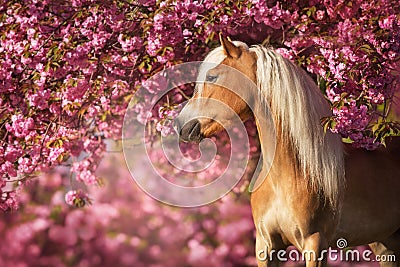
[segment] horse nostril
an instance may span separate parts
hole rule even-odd
[[[202,138],[201,133],[201,126],[199,120],[195,119],[191,120],[182,126],[180,133],[181,139],[183,139],[185,141],[190,141],[197,142],[201,141]]]

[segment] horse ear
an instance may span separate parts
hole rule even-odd
[[[219,38],[220,36],[220,41],[223,48],[225,54],[229,57],[235,58],[239,58],[242,52],[240,48],[235,45],[231,40],[225,37],[220,33]]]

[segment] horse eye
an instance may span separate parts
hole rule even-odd
[[[217,79],[219,77],[216,75],[209,75],[207,74],[206,78],[206,82],[214,83]]]

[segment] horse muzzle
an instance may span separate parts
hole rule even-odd
[[[203,138],[202,134],[201,133],[201,125],[199,120],[197,119],[191,119],[190,121],[186,122],[182,122],[179,117],[174,120],[174,127],[179,136],[181,141],[186,142],[190,142],[199,143]]]

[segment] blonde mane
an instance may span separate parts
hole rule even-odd
[[[321,118],[331,114],[329,105],[310,76],[303,70],[270,48],[255,46],[249,49],[257,54],[257,84],[259,91],[260,100],[269,105],[271,111],[281,129],[283,138],[291,144],[298,160],[301,173],[308,179],[312,188],[319,192],[336,208],[339,198],[345,183],[344,176],[344,170],[343,147],[340,137],[329,132],[325,134],[320,122]]]
[[[255,53],[257,57],[257,79],[258,97],[260,104],[268,105],[278,127],[281,131],[282,140],[277,142],[286,142],[292,147],[298,162],[298,169],[309,182],[314,191],[320,193],[336,209],[343,188],[345,184],[344,173],[343,147],[340,137],[329,132],[325,134],[321,125],[320,119],[331,114],[329,105],[310,76],[302,69],[283,57],[272,49],[261,46],[254,46],[250,48],[244,43],[235,41],[234,45],[244,47]],[[224,60],[225,56],[222,47],[218,47],[208,54],[204,61],[219,64]],[[209,64],[199,69],[199,80],[204,80],[205,74],[209,68]],[[202,83],[198,83],[196,90],[201,90]]]

